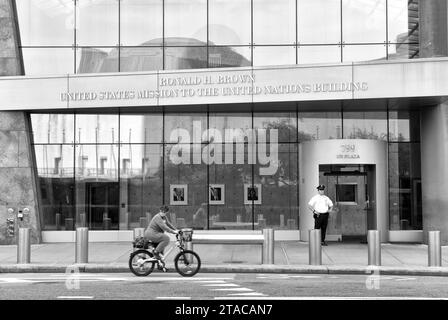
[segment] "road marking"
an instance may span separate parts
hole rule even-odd
[[[252,289],[244,288],[238,287],[240,288],[223,288],[215,289],[211,289],[209,290],[218,291],[253,291]]]
[[[223,280],[208,280],[204,281],[197,281],[200,283],[225,283],[225,281]]]
[[[91,296],[58,296],[57,299],[92,299],[95,297]]]
[[[246,293],[236,293],[228,294],[228,296],[268,296],[262,293],[254,292],[248,292]]]
[[[208,284],[202,286],[209,287],[239,287],[239,285],[231,283],[226,283],[222,284]]]
[[[396,281],[405,281],[412,280],[416,280],[416,278],[400,278],[395,280]]]
[[[191,297],[175,297],[169,296],[171,297],[156,297],[156,299],[160,299],[167,300],[169,299],[174,300],[191,300]]]
[[[34,282],[32,280],[28,280],[15,278],[0,278],[0,282],[1,281],[5,283],[30,283]]]

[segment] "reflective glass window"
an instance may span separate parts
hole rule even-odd
[[[249,45],[251,42],[251,0],[209,0],[209,40],[214,44],[220,44],[236,45],[245,44]]]
[[[165,59],[165,70],[189,69],[206,68],[207,66],[207,47],[186,47],[165,47],[164,51]]]
[[[418,35],[419,29],[418,0],[388,0],[388,41],[394,43],[418,43],[419,41]]]
[[[120,5],[120,39],[121,45],[128,46],[153,45],[158,46],[162,45],[163,29],[163,0],[123,0]]]
[[[209,113],[209,128],[218,130],[224,138],[223,137],[223,141],[227,142],[236,141],[242,141],[246,140],[249,134],[248,130],[252,129],[252,115],[249,113]],[[232,129],[233,131],[228,130],[226,135],[226,129]]]
[[[382,43],[386,42],[386,0],[366,0],[362,1],[342,0],[342,28],[343,42],[348,43]]]
[[[258,46],[253,48],[253,65],[256,66],[279,65],[296,64],[296,48],[293,46]]]
[[[76,52],[76,73],[95,73],[114,72],[118,72],[119,63],[118,50],[117,48],[79,48]]]
[[[69,74],[74,74],[74,50],[70,48],[22,48],[23,59],[25,75],[46,75]]]
[[[298,63],[301,64],[324,63],[334,63],[341,62],[341,46],[301,46],[297,48],[298,52]]]
[[[121,47],[120,50],[120,71],[123,72],[145,71],[162,70],[163,68],[163,51],[161,47],[131,47],[127,48]]]
[[[213,68],[222,67],[240,67],[251,66],[251,47],[247,46],[235,47],[222,46],[220,47],[209,47],[209,67]]]
[[[276,129],[278,134],[278,142],[297,142],[297,121],[295,112],[284,113],[274,112],[264,112],[262,113],[254,112],[253,125],[254,129],[265,129],[268,131],[272,129]],[[269,138],[266,139],[269,141]]]
[[[187,1],[169,0],[165,0],[164,4],[165,6],[165,37],[169,38],[171,37],[190,38],[201,41],[205,44],[207,40],[207,0],[191,0]],[[196,44],[194,41],[190,44]]]
[[[76,139],[76,143],[117,143],[119,131],[118,130],[118,114],[77,114],[75,119],[76,127],[75,133]]]
[[[386,45],[343,45],[343,62],[364,61],[385,60],[387,55],[386,52]]]
[[[342,139],[342,121],[340,112],[299,112],[298,117],[298,137],[299,141],[306,140],[333,139]]]
[[[118,45],[118,36],[119,32],[118,28],[119,24],[118,1],[102,0],[95,1],[77,1],[77,30],[76,37],[77,45],[84,46],[114,46]]]
[[[202,136],[203,132],[207,130],[207,117],[205,113],[178,113],[166,113],[165,116],[164,131],[165,129],[165,142],[170,143],[198,143]]]
[[[341,42],[341,15],[340,0],[297,0],[298,32],[298,42],[301,44],[336,44]]]
[[[33,136],[33,143],[74,143],[74,114],[31,114],[31,120]]]
[[[414,59],[419,58],[419,50],[420,52],[419,44],[407,44],[401,43],[399,44],[392,44],[388,45],[388,60],[403,59]]]
[[[343,111],[343,138],[348,139],[364,139],[387,140],[387,111],[381,112],[382,111],[374,112],[347,112]]]
[[[404,142],[412,141],[413,142],[420,141],[420,115],[419,111],[411,111],[404,110],[400,111],[389,111],[389,141]]]
[[[163,134],[163,115],[160,113],[149,114],[145,113],[146,114],[120,114],[120,142],[125,143],[161,143]]]
[[[72,46],[74,43],[74,25],[75,21],[74,10],[74,2],[69,0],[59,1],[25,1],[15,1],[16,5],[20,31],[21,44],[25,46]]]
[[[296,40],[295,0],[278,0],[274,1],[270,0],[253,0],[253,43],[257,45],[264,44],[294,44]]]

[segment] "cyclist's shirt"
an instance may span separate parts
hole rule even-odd
[[[166,217],[162,217],[160,214],[156,214],[152,219],[147,229],[155,233],[164,233],[164,231],[171,233],[175,233],[173,230],[177,229],[168,221]]]

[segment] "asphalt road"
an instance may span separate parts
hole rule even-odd
[[[260,274],[255,273],[245,274],[198,274],[191,278],[185,278],[173,273],[154,273],[146,277],[137,277],[129,273],[107,273],[95,274],[91,273],[69,274],[23,274],[0,274],[0,300],[18,299],[39,300],[104,300],[108,299],[157,300],[190,300],[209,299],[228,300],[257,299],[270,300],[345,299],[343,300],[358,299],[448,299],[448,277],[437,277],[364,275]]]

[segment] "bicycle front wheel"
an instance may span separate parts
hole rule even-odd
[[[193,251],[189,250],[185,250],[178,253],[174,259],[175,268],[177,272],[181,275],[185,277],[190,277],[195,275],[199,270],[201,265],[201,261],[198,255]]]
[[[132,273],[136,275],[137,276],[147,276],[153,271],[155,262],[144,262],[145,259],[148,259],[153,257],[151,253],[149,251],[141,249],[131,253],[129,261],[129,267]]]

